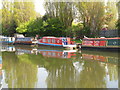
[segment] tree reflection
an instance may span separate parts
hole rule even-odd
[[[110,60],[108,58],[105,60],[100,60],[104,62],[99,62],[99,59],[95,60],[87,58],[88,59],[83,58],[82,55],[78,54],[76,58],[72,59],[67,59],[55,58],[45,57],[40,54],[36,55],[32,54],[29,54],[15,55],[15,53],[10,52],[3,52],[3,69],[5,70],[6,74],[6,82],[8,83],[8,87],[11,88],[34,88],[37,81],[37,66],[38,64],[40,68],[41,67],[45,68],[48,73],[48,76],[46,80],[47,86],[49,88],[106,88],[108,83],[106,79],[107,75],[109,75],[111,81],[116,80],[118,80],[117,75],[117,65],[115,65],[115,62],[111,63],[105,63]],[[111,61],[113,61],[112,59]],[[39,82],[38,83],[39,85]]]
[[[74,81],[73,83],[74,78],[73,80],[74,76],[74,72],[75,74],[74,69],[74,68],[72,64],[72,62],[68,61],[64,61],[64,63],[57,63],[57,59],[56,61],[57,65],[52,66],[54,65],[48,66],[51,68],[47,68],[49,72],[49,74],[47,78],[47,84],[49,88],[64,88],[62,87],[66,88],[70,87],[68,88],[72,87],[70,88],[74,87]],[[51,63],[53,63],[52,61]]]
[[[37,80],[37,66],[33,64],[29,61],[29,55],[25,54],[24,55],[16,56],[15,53],[3,52],[2,57],[3,55],[3,69],[5,70],[6,74],[6,80],[5,80],[8,85],[9,88],[34,88],[35,86],[35,84]]]
[[[108,68],[108,72],[107,72],[110,78],[109,77],[110,81],[117,80],[118,80],[118,67],[115,65],[111,64],[107,64],[106,67]]]
[[[83,88],[87,88],[85,87],[90,88],[106,88],[106,83],[104,78],[105,76],[105,67],[100,65],[102,64],[100,62],[90,61],[85,61],[84,65],[84,69],[81,71],[80,76],[80,80],[79,78],[80,82],[79,80],[80,83],[79,83],[82,89]]]
[[[101,64],[97,62],[93,62],[85,61],[83,67],[83,68],[81,72],[77,72],[74,66],[73,67],[73,62],[71,61],[67,62],[69,61],[64,61],[64,63],[62,63],[62,60],[59,64],[57,61],[57,59],[55,62],[51,61],[49,62],[51,62],[51,66],[47,67],[46,67],[49,72],[49,74],[47,78],[47,84],[49,88],[95,88],[99,87],[102,88],[106,87],[106,84],[104,79],[105,75],[105,71],[104,67],[100,65]],[[54,64],[56,61],[57,65],[52,65],[53,62]]]

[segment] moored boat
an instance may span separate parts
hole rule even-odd
[[[27,45],[32,45],[37,43],[37,40],[31,37],[25,37],[21,34],[16,34],[14,35],[15,39],[14,44],[18,44]]]
[[[15,44],[19,44],[28,45],[32,45],[37,43],[37,40],[33,39],[35,38],[27,37],[22,37],[20,38],[16,38],[15,42],[13,43]]]
[[[47,36],[49,37],[43,37],[43,38],[38,40],[38,45],[42,45],[55,46],[63,47],[68,48],[76,48],[76,45],[74,41],[71,41],[71,39],[67,37],[68,38],[62,37],[51,37]]]
[[[100,38],[83,38],[82,45],[81,47],[84,48],[91,48],[104,49],[116,50],[120,49],[120,38],[119,37],[113,38],[106,38],[102,37]]]
[[[15,38],[13,37],[9,37],[1,36],[0,39],[0,43],[5,44],[13,44],[15,40]]]

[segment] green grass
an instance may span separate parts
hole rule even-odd
[[[78,39],[76,40],[72,40],[75,41],[77,43],[82,43],[82,40]]]

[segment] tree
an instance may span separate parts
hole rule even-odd
[[[16,32],[15,29],[17,27],[13,17],[13,10],[12,6],[13,8],[13,3],[12,2],[4,1],[2,3],[3,7],[2,8],[2,34],[4,35],[11,36]]]
[[[73,2],[46,2],[44,6],[45,6],[47,16],[48,14],[50,18],[51,17],[57,17],[58,18],[63,22],[66,27],[70,27],[72,24],[72,22],[74,18],[74,15],[73,8],[74,10],[73,6]]]
[[[120,34],[120,0],[117,4],[118,10],[118,18],[117,25],[116,25],[119,31],[119,36]]]
[[[42,36],[44,33],[43,34],[44,31],[42,18],[40,17],[36,19],[31,21],[28,26],[27,36],[34,36],[38,35]]]
[[[63,22],[62,22],[57,18],[50,18],[52,19],[48,19],[46,22],[45,21],[43,26],[44,28],[44,32],[45,34],[43,35],[50,36],[65,36],[65,31],[64,33],[65,27]]]
[[[8,0],[6,0],[2,2],[2,25],[3,35],[11,36],[15,35],[13,34],[16,33],[16,28],[20,25],[22,24],[20,23],[24,23],[28,21],[32,18],[36,18],[36,13],[34,9],[34,3],[32,2],[24,2],[24,0],[20,0],[19,2],[11,2]]]
[[[33,2],[25,2],[21,0],[20,2],[14,2],[14,17],[16,22],[18,26],[22,23],[24,23],[30,20],[31,19],[36,18],[36,13],[34,9],[35,7]]]
[[[116,2],[107,2],[106,10],[105,17],[106,19],[105,24],[109,25],[108,26],[109,31],[110,30],[114,29],[112,30],[116,29],[117,15],[117,9]]]
[[[90,34],[89,35],[91,34],[92,36],[95,35],[93,36],[98,36],[99,32],[99,31],[104,23],[103,18],[105,12],[104,7],[104,2],[78,2],[80,3],[76,3],[76,6],[79,13],[79,18],[83,23],[83,27],[84,25],[83,30],[86,29],[91,32],[88,33]]]
[[[20,33],[26,33],[28,30],[28,26],[30,22],[31,21],[27,22],[26,22],[19,25],[16,29],[17,32]]]

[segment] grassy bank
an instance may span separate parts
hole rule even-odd
[[[82,43],[82,40],[78,39],[72,41],[75,41],[77,43]]]

